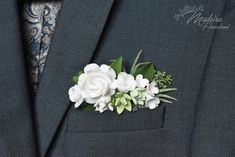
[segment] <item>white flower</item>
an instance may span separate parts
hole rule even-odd
[[[148,100],[147,99],[145,106],[149,108],[150,109],[156,109],[154,108],[158,107],[159,103],[160,103],[160,99],[156,97]]]
[[[95,104],[94,107],[95,107],[95,111],[99,111],[101,113],[107,110],[109,110],[113,111],[114,109],[113,105],[111,104],[113,103],[98,103],[100,104]]]
[[[123,72],[119,73],[119,74],[115,83],[114,87],[116,86],[119,91],[122,92],[126,93],[135,89],[136,85],[136,82],[134,78],[131,74],[128,74],[124,72]]]
[[[69,97],[72,102],[75,102],[75,106],[76,108],[80,106],[84,100],[84,98],[83,98],[81,89],[77,86],[79,85],[76,85],[70,88],[68,94],[69,92]]]
[[[95,105],[94,103],[95,110],[100,112],[101,113],[105,111],[105,110],[109,110],[113,111],[114,108],[113,107],[111,103],[111,97],[109,96],[104,96],[102,97],[96,101]]]
[[[145,104],[145,106],[149,108],[149,109],[153,109],[157,107],[158,107],[159,103],[160,103],[160,99],[158,97],[154,96],[159,93],[159,89],[156,87],[156,83],[155,82],[151,82],[146,88],[146,92],[147,94]]]
[[[110,101],[112,95],[115,93],[115,89],[111,88],[111,85],[114,81],[116,77],[116,74],[114,70],[109,66],[104,64],[99,67],[98,65],[93,63],[88,65],[84,68],[84,73],[79,76],[78,87],[81,89],[82,93],[84,96],[85,101],[90,104],[101,104],[101,99],[102,101],[105,97],[105,102],[106,102],[108,98]]]
[[[155,82],[151,82],[146,88],[146,92],[151,96],[154,97],[154,95],[159,93],[159,90],[156,86],[155,88],[156,84]]]
[[[143,88],[147,86],[148,84],[149,86],[149,80],[142,77],[144,76],[142,74],[138,74],[136,77],[136,87],[141,88]]]

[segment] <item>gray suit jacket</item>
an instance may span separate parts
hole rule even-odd
[[[57,25],[35,101],[32,101],[31,94],[28,87],[28,72],[25,58],[27,51],[23,43],[22,30],[19,13],[20,7],[23,1],[15,0],[0,0],[0,23],[0,156],[7,157],[20,157],[51,156],[59,157],[68,156],[91,157],[216,157],[235,157],[235,151],[235,43],[235,1],[231,0],[64,0],[61,11],[57,19]],[[179,99],[173,105],[162,104],[160,108],[153,110],[140,110],[134,113],[125,113],[119,117],[115,114],[110,112],[103,113],[79,111],[74,109],[68,98],[67,90],[73,85],[71,80],[72,76],[90,62],[105,63],[109,60],[123,55],[126,63],[129,67],[140,48],[144,50],[142,59],[151,61],[160,68],[171,73],[174,79],[173,86],[179,89],[172,95]],[[231,25],[228,29],[203,29],[198,22],[187,22],[189,15],[179,16],[184,6],[203,6],[202,16],[208,17],[212,14],[223,18],[223,23]]]

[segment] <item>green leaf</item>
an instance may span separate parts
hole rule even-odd
[[[124,109],[124,106],[120,105],[121,106],[117,106],[116,110],[117,108],[117,113],[120,114],[124,111],[125,107]]]
[[[126,110],[131,111],[132,110],[132,106],[130,102],[128,102],[128,103],[125,107]]]
[[[94,105],[86,103],[85,101],[84,103],[79,106],[78,109],[84,111],[95,111],[95,109]]]
[[[79,79],[79,77],[83,72],[84,71],[80,71],[78,74],[73,77],[73,82],[77,84]]]
[[[113,68],[117,75],[121,72],[122,72],[123,68],[123,59],[124,58],[120,57],[118,58],[111,63],[111,67]]]
[[[74,83],[76,83],[77,85],[79,77],[75,75],[74,77],[73,75],[73,79],[72,79]]]
[[[159,98],[161,102],[162,101],[166,103],[173,103],[173,102],[163,98]]]
[[[121,98],[117,98],[115,102],[115,106],[118,106],[120,104]]]
[[[147,63],[149,64],[145,64],[143,65],[138,67],[133,74],[135,76],[139,75],[137,74],[142,74],[144,78],[148,79],[149,80],[153,80],[153,79],[155,75],[156,71],[153,64],[151,63]]]
[[[133,74],[135,72],[136,66],[138,62],[140,56],[142,52],[142,49],[141,49],[134,61],[134,62],[131,68],[130,73]]]
[[[158,94],[157,96],[161,98],[164,98],[173,100],[177,100],[177,99],[168,95],[162,94]]]
[[[172,91],[176,91],[178,89],[176,88],[168,88],[164,89],[159,89],[159,93],[169,92]]]
[[[148,62],[138,63],[139,58],[142,52],[142,50],[140,50],[140,51],[135,59],[131,69],[130,72],[132,75],[137,76],[139,74],[141,74],[145,77],[143,78],[147,78],[149,80],[153,80],[154,77],[156,73],[156,71],[153,64],[150,62]]]
[[[158,88],[162,89],[164,88],[168,88],[171,84],[173,80],[171,75],[163,71],[164,72],[160,71],[157,71],[157,72],[153,81],[156,82]]]
[[[130,93],[131,97],[137,97],[139,94],[137,90],[132,90]]]
[[[133,99],[127,94],[123,94],[123,96],[126,100],[131,101]]]
[[[123,105],[127,105],[127,102],[125,98],[123,96],[121,99],[121,104]]]
[[[145,62],[141,63],[138,63],[131,71],[132,76],[134,73],[136,73],[136,70],[142,66],[152,63],[150,62]]]

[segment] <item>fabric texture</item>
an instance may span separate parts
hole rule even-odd
[[[20,18],[18,12],[18,8],[20,4],[16,1],[0,1],[0,44],[1,42],[0,50],[0,59],[1,57],[0,66],[0,156],[5,157],[36,157],[38,153],[37,152],[37,148],[36,141],[32,111],[30,97],[30,93],[27,87],[28,87],[26,67],[26,62],[27,62],[24,58],[23,44],[21,36],[21,31]]]
[[[35,94],[39,83],[41,73],[42,73],[46,60],[47,55],[48,53],[51,40],[56,24],[56,17],[61,7],[61,2],[54,2],[56,1],[48,2],[41,2],[33,1],[25,4],[24,9],[24,13],[23,13],[25,24],[24,23],[25,31],[25,36],[27,37],[27,41],[29,46],[29,50],[30,69],[31,73],[30,76],[32,80],[32,87]]]
[[[235,144],[234,146],[235,138],[235,92],[235,31],[235,1],[228,1],[224,4],[224,8],[221,14],[223,18],[223,22],[231,24],[230,30],[217,30],[213,38],[210,49],[206,67],[203,75],[203,79],[200,90],[200,93],[195,113],[195,120],[192,139],[192,143],[191,156],[194,157],[202,156],[225,157],[231,157],[235,156]]]

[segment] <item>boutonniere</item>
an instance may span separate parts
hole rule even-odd
[[[167,95],[168,92],[178,90],[175,88],[168,88],[172,81],[172,76],[164,72],[160,71],[156,69],[152,62],[148,62],[138,63],[139,58],[141,50],[135,59],[133,64],[129,73],[126,72],[122,56],[112,61],[111,65],[102,64],[100,66],[94,63],[89,64],[85,66],[83,70],[73,77],[73,81],[75,82],[75,85],[69,89],[69,97],[71,101],[75,103],[75,107],[84,110],[92,110],[101,112],[101,113],[107,110],[115,111],[119,114],[123,113],[124,110],[131,112],[131,111],[135,111],[141,108],[145,108],[154,109],[159,106],[160,102],[172,103],[176,98]]]

